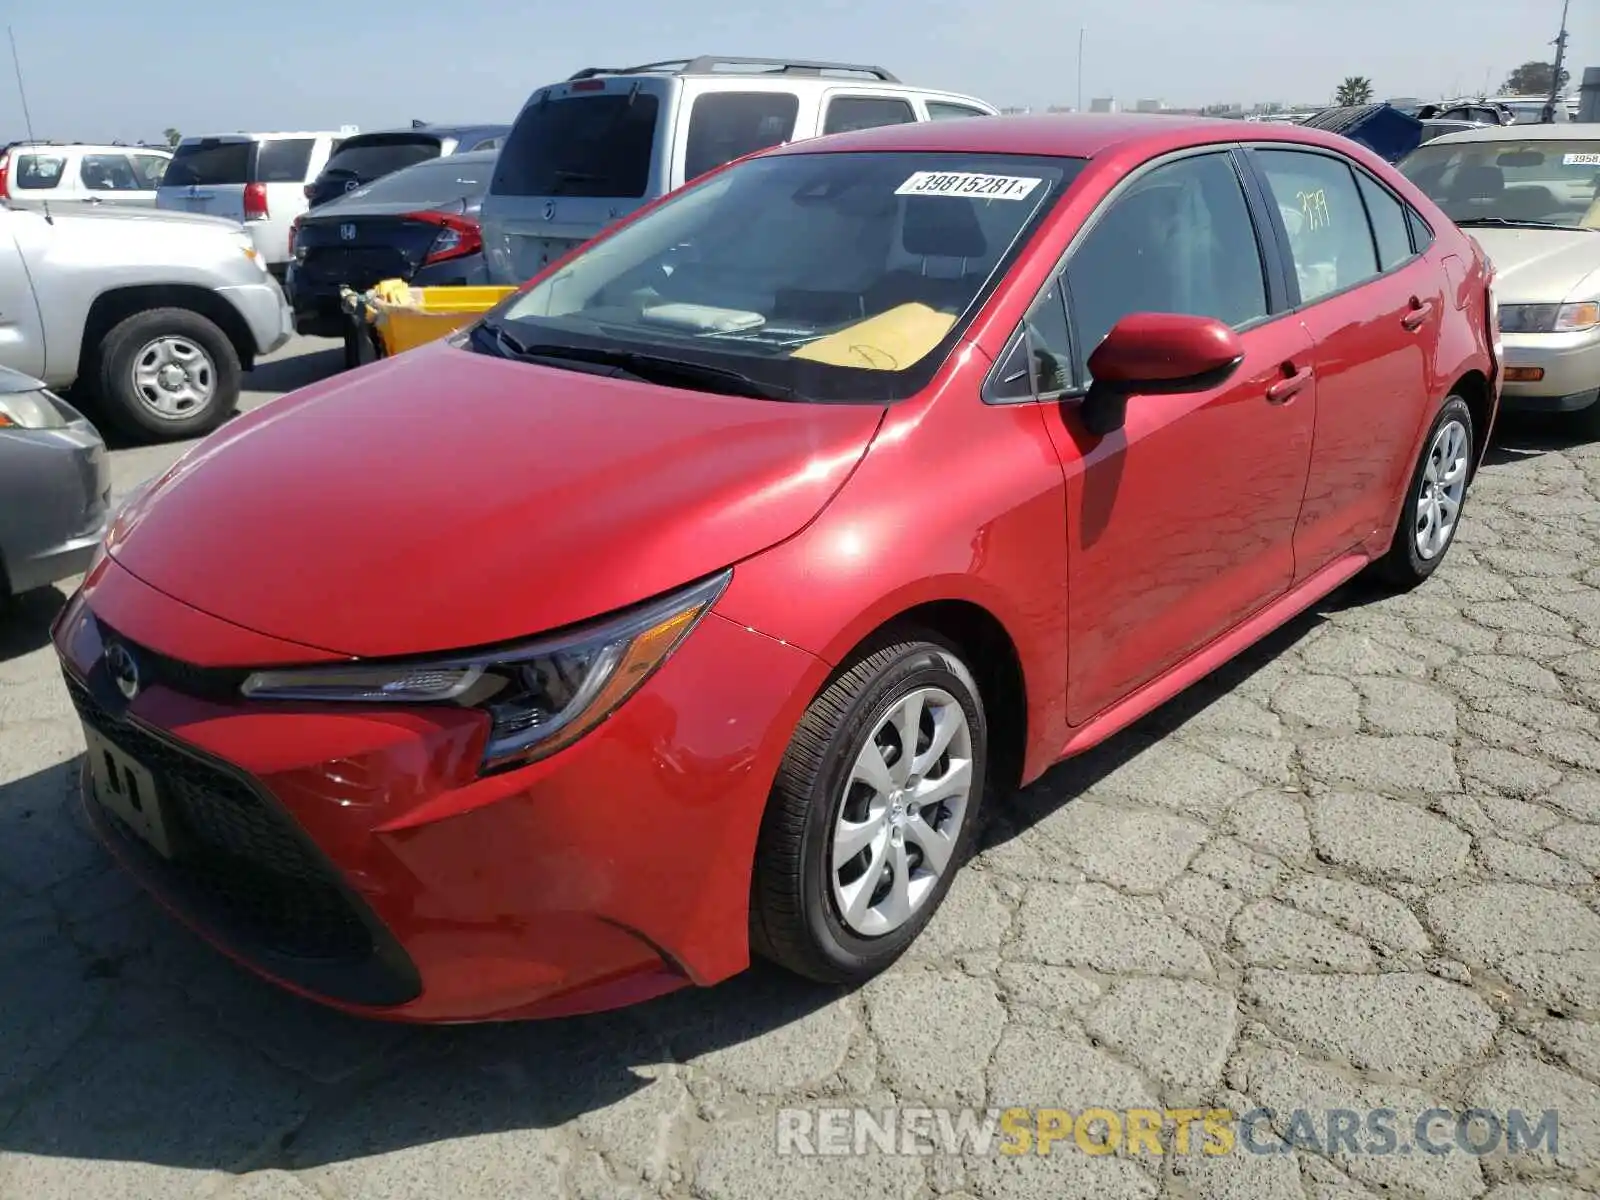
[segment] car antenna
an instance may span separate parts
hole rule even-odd
[[[27,103],[14,31],[9,24],[7,30],[24,120],[25,128],[30,141],[36,140]],[[42,199],[44,218],[47,224],[53,225],[53,218],[50,213],[47,199]]]

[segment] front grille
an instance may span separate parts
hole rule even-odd
[[[80,682],[68,676],[69,692],[82,720],[145,766],[155,776],[175,852],[170,860],[149,852],[143,858],[203,917],[275,955],[349,963],[369,959],[374,951],[373,935],[326,867],[309,852],[299,836],[253,787],[107,711]],[[136,847],[143,844],[113,813],[101,811]]]

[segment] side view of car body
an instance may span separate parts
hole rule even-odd
[[[90,421],[38,381],[0,366],[0,607],[11,597],[63,580],[86,570],[103,539],[110,509],[110,471],[103,441]]]
[[[219,431],[121,511],[100,561],[58,621],[54,641],[93,751],[86,811],[129,870],[221,948],[286,986],[351,1011],[415,1021],[545,1016],[611,1007],[740,972],[755,952],[815,980],[861,981],[897,959],[934,914],[971,847],[984,805],[1140,717],[1359,572],[1401,589],[1420,585],[1448,553],[1495,415],[1498,380],[1489,267],[1475,243],[1382,160],[1344,138],[1295,127],[1128,115],[926,122],[795,143],[734,161],[622,222],[458,334],[300,391]]]
[[[155,147],[21,142],[0,149],[0,200],[17,207],[41,207],[45,205],[108,204],[155,207],[157,190],[172,155],[169,151]]]
[[[519,284],[626,214],[717,166],[754,151],[790,141],[875,126],[993,115],[997,109],[977,98],[908,85],[883,68],[868,65],[705,57],[616,69],[590,68],[533,93],[506,138],[483,210],[486,259],[493,284]]]
[[[45,213],[0,205],[0,364],[71,394],[106,426],[143,441],[195,437],[214,428],[236,410],[243,373],[292,335],[292,319],[280,286],[269,276],[250,238],[237,223],[215,218],[109,205]]]
[[[508,125],[434,125],[419,123],[404,129],[366,131],[344,140],[305,192],[310,208],[317,207],[398,170],[442,157],[497,149],[509,130]]]
[[[300,334],[341,337],[349,328],[340,308],[340,286],[362,291],[384,279],[397,278],[418,286],[460,286],[487,283],[478,221],[479,209],[497,154],[491,150],[433,158],[383,176],[297,218],[292,239],[293,257],[285,283]]]

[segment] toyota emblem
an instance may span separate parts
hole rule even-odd
[[[105,647],[104,660],[109,675],[124,698],[131,701],[139,692],[141,684],[137,662],[126,646],[113,641]]]
[[[556,214],[556,205],[554,201],[547,201],[543,208],[543,219],[547,221],[552,221]]]

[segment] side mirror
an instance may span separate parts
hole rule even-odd
[[[1220,385],[1239,367],[1245,350],[1236,332],[1216,318],[1171,313],[1133,313],[1121,319],[1089,356],[1087,366],[1093,382],[1080,407],[1084,423],[1091,433],[1102,437],[1123,425],[1129,394],[1174,394],[1204,391]]]

